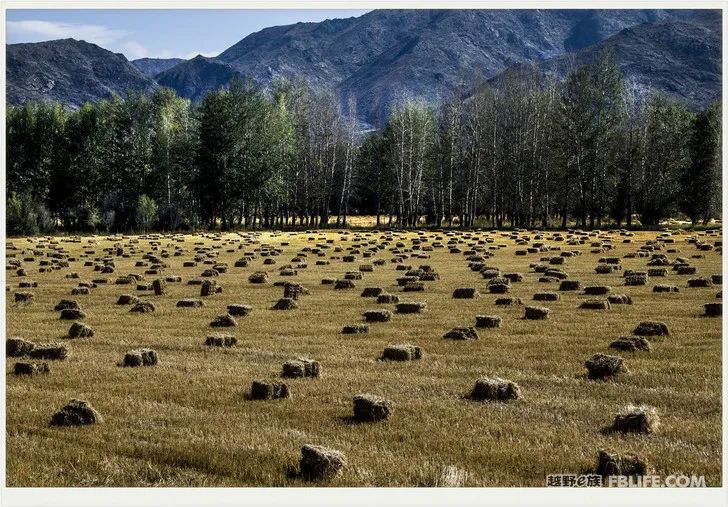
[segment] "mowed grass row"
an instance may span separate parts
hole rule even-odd
[[[582,473],[594,468],[598,448],[639,454],[657,474],[704,474],[709,485],[721,484],[721,319],[703,317],[703,303],[715,302],[720,287],[687,288],[687,279],[721,273],[720,248],[700,252],[688,237],[712,244],[721,239],[716,233],[676,234],[656,252],[688,259],[697,274],[651,277],[646,286],[624,286],[623,272],[595,274],[600,257],[620,257],[622,269],[646,270],[649,258],[623,258],[656,239],[657,233],[636,232],[627,244],[618,232],[600,234],[611,237],[612,250],[592,254],[595,235],[574,246],[542,236],[551,251],[516,256],[522,248],[508,233],[316,232],[82,238],[76,243],[65,238],[9,240],[8,260],[24,260],[25,278],[7,270],[6,333],[40,343],[63,341],[71,350],[65,361],[50,361],[50,375],[13,376],[14,357],[7,360],[7,469],[9,486],[273,486],[296,485],[374,486],[434,486],[443,467],[451,464],[467,472],[467,486],[544,486],[546,473]],[[608,310],[580,310],[584,291],[562,292],[560,301],[532,302],[534,292],[557,291],[559,282],[543,283],[529,265],[561,252],[552,248],[582,252],[557,266],[584,285],[610,285],[613,292],[632,296],[632,305],[614,305]],[[525,276],[507,294],[552,310],[548,321],[523,320],[524,306],[496,306],[481,274],[470,270],[464,250],[488,238],[481,251],[493,254],[485,264]],[[282,363],[302,355],[321,362],[321,378],[284,379],[293,394],[288,400],[252,401],[245,398],[254,379],[279,381]],[[312,484],[294,476],[303,444],[325,445],[345,453],[348,464],[341,477]],[[421,314],[394,314],[390,322],[370,324],[368,334],[341,335],[342,326],[361,323],[364,310],[394,308],[360,296],[363,287],[380,287],[404,301],[426,301],[427,309]],[[135,285],[113,285],[116,277],[148,269],[134,265],[147,252],[158,254],[168,250],[164,275],[180,275],[182,283],[168,283],[166,296],[135,290]],[[228,263],[229,269],[215,278],[224,292],[204,298],[203,308],[176,308],[178,299],[199,297],[200,285],[186,285],[212,265],[182,266],[200,247],[215,248],[215,263]],[[627,404],[654,406],[661,419],[659,431],[649,435],[602,433]],[[507,403],[477,403],[464,398],[481,376],[498,376],[518,383],[523,398]],[[237,318],[238,326],[221,330],[236,335],[237,346],[224,349],[204,346],[210,321],[234,303],[253,305],[251,315]],[[661,320],[670,327],[670,336],[652,339],[652,352],[616,352],[607,345],[628,334],[643,320]],[[48,426],[52,414],[74,397],[88,401],[103,415],[104,424],[73,428]],[[373,424],[351,424],[352,396],[363,392],[380,395],[394,403],[390,419]],[[422,292],[404,293],[395,280],[404,274],[391,261],[397,241],[408,266],[429,265],[441,276]],[[62,298],[77,299],[96,335],[87,339],[65,340],[71,321],[60,321],[53,307]],[[584,361],[597,352],[623,356],[629,372],[607,382],[586,380]],[[501,328],[478,330],[479,340],[455,341],[441,338],[453,326],[473,326],[477,314],[502,316]],[[64,248],[74,260],[68,268],[39,273],[39,261],[45,257],[30,253],[40,245]],[[272,281],[297,281],[310,291],[291,312],[270,309],[284,293]],[[425,356],[417,362],[379,361],[384,346],[407,342],[422,347]],[[342,291],[320,283],[323,277],[338,278],[377,258],[388,261]],[[158,351],[160,363],[150,368],[120,368],[125,352],[146,346]],[[308,253],[307,267],[291,278],[277,273],[304,249],[329,242],[324,258]],[[358,255],[355,263],[341,262],[349,247],[371,241],[379,244],[390,234],[394,238],[371,259]],[[267,244],[282,250],[274,265],[264,265],[260,255],[243,268],[233,268],[236,259]],[[115,273],[102,275],[83,262],[108,256],[104,249],[120,244],[129,257],[114,256]],[[155,313],[135,314],[115,301],[125,292],[155,303]],[[80,280],[64,278],[68,272],[78,272],[82,281],[108,277],[110,283],[93,288],[88,295],[69,296]],[[424,246],[456,239],[461,252],[412,250],[412,239],[426,237]],[[480,298],[453,299],[453,291],[461,286],[479,289]],[[14,291],[32,290],[35,301],[26,305],[13,303]],[[268,270],[269,284],[249,284],[249,274]],[[652,293],[657,282],[679,286],[679,293]],[[38,288],[17,289],[23,279],[38,281]],[[517,234],[533,243],[537,232]]]

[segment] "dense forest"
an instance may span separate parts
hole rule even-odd
[[[228,88],[208,93],[198,105],[177,97],[171,89],[159,89],[151,97],[131,94],[88,104],[74,111],[55,103],[34,103],[7,109],[7,232],[12,235],[52,232],[183,230],[204,228],[307,227],[344,226],[353,214],[377,215],[377,225],[406,228],[415,226],[500,227],[633,226],[636,215],[643,226],[655,226],[663,219],[683,214],[695,224],[721,214],[721,114],[719,102],[695,114],[679,103],[635,89],[623,80],[613,54],[605,53],[588,66],[574,68],[563,82],[545,80],[534,70],[511,76],[497,87],[483,85],[456,90],[436,106],[413,97],[401,97],[377,129],[362,130],[355,117],[356,103],[343,104],[334,94],[309,89],[304,83],[276,82],[270,91],[257,88],[252,82],[236,81]]]

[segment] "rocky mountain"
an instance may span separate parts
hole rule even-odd
[[[184,59],[178,58],[139,58],[141,59],[132,60],[131,63],[149,77],[153,78],[158,74],[171,68],[185,61]]]
[[[157,83],[129,62],[124,55],[113,53],[94,44],[72,39],[63,39],[47,42],[12,44],[7,46],[7,101],[11,104],[21,104],[27,101],[39,101],[50,100],[63,102],[73,107],[77,107],[88,101],[95,101],[109,96],[113,93],[124,94],[128,90],[147,94],[158,87]]]
[[[579,50],[539,62],[536,67],[542,74],[560,79],[564,78],[571,68],[591,62],[603,51],[609,47],[616,56],[625,79],[634,86],[638,94],[645,95],[651,90],[656,90],[688,104],[693,109],[703,108],[711,102],[720,99],[722,76],[721,53],[722,22],[719,11],[702,11],[687,19],[646,23],[629,27],[602,41]],[[505,82],[507,76],[521,71],[526,65],[516,65],[489,81],[496,86]]]
[[[157,84],[174,88],[181,95],[198,101],[208,90],[227,85],[234,76],[247,76],[266,87],[277,77],[306,81],[315,88],[330,88],[340,93],[343,101],[355,96],[360,118],[375,124],[380,123],[389,108],[402,96],[420,96],[432,101],[446,96],[458,85],[470,86],[478,80],[487,80],[522,64],[538,62],[558,73],[566,56],[585,62],[596,55],[605,44],[613,45],[642,85],[667,90],[682,88],[684,92],[674,93],[695,105],[703,103],[704,95],[713,93],[712,83],[690,95],[687,88],[701,88],[703,81],[713,83],[716,67],[720,74],[720,11],[660,10],[584,10],[376,10],[359,17],[271,27],[249,35],[214,58],[197,57],[160,71],[155,77]],[[137,64],[148,74],[169,65],[169,60],[154,60]],[[20,80],[38,81],[36,77],[25,75]],[[717,19],[718,32],[708,28]],[[655,78],[651,79],[650,68],[655,68]],[[704,51],[695,46],[704,44]]]
[[[242,77],[240,73],[224,62],[199,55],[157,75],[156,80],[162,86],[174,88],[180,96],[196,101],[201,100],[207,91],[226,86],[235,76]]]

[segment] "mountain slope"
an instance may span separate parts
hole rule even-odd
[[[7,46],[7,101],[11,104],[21,104],[27,101],[56,100],[76,108],[86,102],[108,97],[113,93],[124,94],[128,90],[143,93],[149,93],[157,87],[156,82],[146,76],[122,55],[113,53],[94,44],[72,39],[62,39],[49,42],[13,44]]]
[[[110,91],[152,89],[157,84],[173,88],[182,96],[199,101],[208,90],[226,86],[234,76],[248,77],[265,87],[278,77],[306,81],[311,87],[338,91],[344,103],[351,97],[357,100],[359,118],[367,122],[379,125],[394,102],[407,95],[434,100],[448,96],[456,86],[493,78],[522,64],[541,63],[544,70],[562,77],[564,64],[572,59],[586,64],[607,45],[614,46],[627,75],[643,87],[650,86],[681,98],[698,108],[714,90],[715,76],[720,74],[720,11],[660,10],[376,10],[359,17],[271,27],[249,35],[214,58],[199,57],[177,63],[162,59],[141,59],[132,63],[99,47],[71,40],[8,46],[8,101],[12,103],[49,98],[77,105],[80,101],[97,99]],[[94,64],[89,64],[91,50],[76,47],[94,46]],[[154,76],[155,84],[133,65]],[[97,68],[114,70],[97,75]]]
[[[686,103],[693,109],[699,109],[720,98],[722,77],[721,60],[721,39],[722,33],[720,12],[713,11],[700,13],[688,19],[637,25],[623,30],[612,37],[571,54],[559,56],[540,63],[538,67],[542,74],[560,79],[566,76],[570,68],[592,62],[604,49],[611,49],[615,54],[626,79],[634,84],[638,92],[643,95],[650,90],[658,91]],[[518,65],[490,81],[497,86],[508,74],[521,71]]]
[[[171,68],[185,61],[184,59],[178,58],[139,58],[130,62],[147,76],[153,78],[158,74]]]
[[[201,100],[207,91],[226,86],[236,76],[241,77],[237,71],[225,63],[212,58],[207,58],[199,55],[192,59],[181,63],[157,75],[156,79],[159,85],[175,89],[180,96],[196,101]]]

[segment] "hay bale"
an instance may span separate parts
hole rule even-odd
[[[46,374],[50,372],[50,368],[48,364],[44,362],[42,363],[16,362],[14,366],[14,375],[27,375],[31,376],[41,374]]]
[[[363,317],[366,322],[389,322],[392,317],[392,312],[388,310],[369,310],[364,312]]]
[[[396,304],[396,312],[402,314],[408,314],[419,313],[425,310],[427,306],[425,302],[401,302]]]
[[[94,424],[103,422],[101,415],[87,402],[82,400],[72,399],[69,403],[62,408],[51,417],[50,426],[77,426]]]
[[[20,357],[28,355],[36,346],[33,342],[17,337],[8,337],[6,340],[6,357]]]
[[[424,283],[420,282],[408,282],[403,288],[403,292],[421,292],[425,290],[425,288]]]
[[[559,286],[559,291],[572,291],[581,289],[581,285],[580,281],[574,280],[563,280]]]
[[[339,451],[329,448],[321,446],[307,444],[301,448],[300,473],[303,478],[310,481],[327,480],[341,475],[343,470],[347,466],[347,461],[345,455]]]
[[[79,309],[72,308],[62,309],[60,315],[60,320],[80,320],[86,317],[85,313]]]
[[[714,274],[712,275],[711,276],[711,282],[716,285],[722,285],[722,275],[720,274]]]
[[[637,336],[632,336],[630,337],[622,337],[610,343],[609,347],[618,350],[623,351],[634,352],[639,350],[649,352],[651,351],[651,344],[646,338]]]
[[[361,294],[361,297],[378,297],[383,294],[383,289],[379,287],[365,287]]]
[[[482,377],[477,380],[469,396],[470,399],[476,401],[507,401],[520,398],[521,394],[520,387],[514,382],[496,377]]]
[[[400,344],[398,345],[390,345],[384,348],[381,358],[382,360],[405,361],[418,360],[422,358],[422,349],[418,346],[407,344]]]
[[[262,284],[267,283],[269,278],[267,273],[265,272],[255,272],[248,277],[248,281],[251,283],[256,284]]]
[[[133,305],[129,312],[138,313],[152,313],[156,311],[156,307],[152,302],[146,301],[141,301],[142,300]]]
[[[688,279],[688,288],[703,288],[712,287],[712,283],[710,279],[705,277],[697,277],[699,278]]]
[[[69,329],[68,334],[69,338],[85,338],[94,336],[94,332],[91,327],[84,323],[78,322],[74,322]]]
[[[205,302],[201,301],[203,300],[190,298],[187,298],[177,301],[176,306],[180,308],[196,308],[203,307]]]
[[[359,334],[368,333],[369,330],[369,326],[364,324],[358,324],[354,325],[347,325],[343,326],[342,330],[342,334]]]
[[[142,348],[140,349],[132,350],[127,352],[124,357],[123,364],[124,367],[151,366],[158,364],[158,353],[152,349],[146,348]]]
[[[547,320],[551,311],[549,308],[537,306],[526,306],[525,311],[524,318],[528,320]]]
[[[116,303],[118,305],[132,305],[137,303],[141,300],[135,295],[127,294],[123,294],[121,295],[120,295]]]
[[[706,316],[713,317],[722,315],[722,303],[705,303],[704,306],[704,315]]]
[[[388,294],[379,294],[376,301],[379,304],[395,304],[399,302],[399,297],[398,295]]]
[[[360,394],[353,397],[353,420],[361,422],[374,422],[387,419],[391,414],[392,410],[392,406],[391,402],[379,396],[368,394]]]
[[[237,326],[237,322],[235,320],[231,315],[227,314],[222,314],[224,315],[219,315],[213,319],[210,323],[210,327],[233,327]]]
[[[283,365],[281,376],[288,378],[304,378],[302,377],[317,378],[320,376],[320,362],[306,358],[296,358],[298,359],[286,361]]]
[[[479,338],[477,332],[474,327],[455,327],[444,334],[443,339],[464,340],[476,340]]]
[[[533,301],[557,301],[560,299],[560,295],[555,292],[542,292],[538,293],[535,293],[533,297]]]
[[[654,286],[653,287],[653,292],[656,293],[675,293],[679,292],[679,288],[677,286],[673,286],[665,284],[658,284]]]
[[[334,289],[338,290],[347,289],[351,289],[356,288],[356,286],[352,280],[348,279],[337,279],[334,284]]]
[[[605,476],[615,476],[619,475],[628,476],[641,476],[646,474],[648,470],[648,465],[646,461],[632,454],[622,454],[609,450],[598,450],[597,461],[595,472],[600,475]]]
[[[607,298],[610,304],[627,304],[631,305],[633,301],[631,297],[627,295],[621,294],[617,294],[613,295],[609,295]]]
[[[156,296],[166,295],[167,291],[167,283],[165,279],[155,279],[152,283],[152,287]]]
[[[647,274],[633,274],[625,277],[625,286],[643,286],[647,284],[648,278]]]
[[[72,295],[86,295],[90,294],[90,291],[88,287],[77,287],[72,289],[71,294]]]
[[[476,315],[476,328],[497,328],[501,326],[502,320],[501,316],[493,315]]]
[[[202,282],[200,292],[200,297],[206,297],[214,295],[217,291],[217,283],[215,280],[207,279]]]
[[[80,310],[80,306],[76,300],[68,299],[61,299],[58,304],[54,307],[54,311],[61,311],[65,309],[73,309]]]
[[[667,336],[670,334],[667,326],[664,322],[652,321],[643,321],[636,327],[633,333],[638,336]]]
[[[33,359],[54,360],[63,360],[67,358],[69,353],[68,348],[63,344],[51,343],[49,344],[37,344],[26,354]]]
[[[276,382],[267,382],[256,380],[252,381],[250,396],[252,400],[265,400],[286,398],[290,398],[290,391],[287,385],[288,384]]]
[[[488,289],[490,293],[495,294],[501,294],[508,293],[506,292],[510,291],[511,286],[505,283],[496,283],[490,284],[489,282],[488,287]]]
[[[478,290],[474,288],[456,288],[453,293],[452,297],[458,299],[471,299],[475,298],[480,297]]]
[[[660,422],[659,417],[655,408],[643,405],[639,406],[629,405],[622,409],[616,416],[610,430],[625,433],[637,433],[648,434],[653,433],[659,428]]]
[[[33,301],[34,297],[34,293],[30,292],[15,292],[14,295],[14,301],[17,303],[30,303]]]
[[[610,378],[627,371],[624,361],[621,357],[597,353],[585,362],[585,366],[588,378],[594,380],[603,380]]]
[[[611,287],[607,286],[588,286],[584,288],[584,294],[589,295],[608,295],[611,291]]]
[[[285,297],[278,300],[272,308],[274,310],[293,310],[299,307],[294,299]]]
[[[517,297],[504,297],[502,298],[497,298],[495,301],[495,305],[500,306],[521,305],[523,304],[521,299]]]
[[[579,307],[580,309],[603,310],[610,309],[612,304],[607,300],[588,299],[582,302]]]
[[[237,344],[237,339],[233,335],[218,333],[206,336],[205,346],[227,347],[231,347]]]
[[[232,316],[237,316],[244,317],[248,315],[252,312],[253,307],[251,305],[237,304],[231,304],[227,306],[228,313]]]
[[[289,298],[294,300],[298,300],[301,296],[311,294],[308,290],[299,284],[289,282],[285,282],[284,289],[284,297]]]

